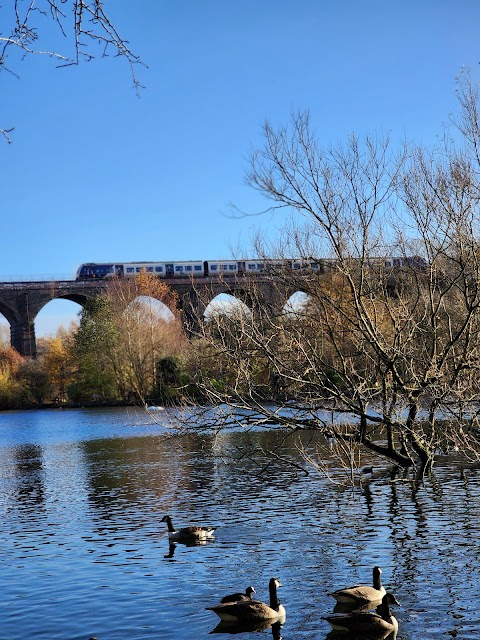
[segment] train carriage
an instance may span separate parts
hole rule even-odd
[[[76,276],[77,281],[105,279],[116,277],[133,277],[142,272],[152,273],[160,278],[175,278],[220,277],[225,278],[248,274],[254,275],[268,272],[280,268],[321,273],[331,270],[335,263],[335,259],[251,259],[249,260],[220,260],[160,262],[93,263],[84,263],[78,268]],[[371,258],[371,263],[393,268],[406,267],[422,270],[426,270],[427,264],[423,258],[416,256]]]
[[[76,280],[107,279],[114,277],[133,277],[143,272],[151,273],[160,278],[165,277],[195,277],[204,276],[204,261],[186,261],[184,262],[139,262],[117,263],[87,263],[80,265],[77,271]]]

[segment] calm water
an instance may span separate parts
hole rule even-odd
[[[480,485],[478,472],[462,479],[447,466],[437,466],[435,479],[418,488],[406,482],[376,482],[361,490],[341,489],[318,474],[294,476],[272,467],[267,477],[258,478],[254,461],[230,461],[231,454],[248,441],[268,448],[270,435],[233,433],[208,441],[193,437],[172,440],[142,412],[115,409],[0,413],[0,543],[1,615],[0,640],[87,640],[94,635],[98,640],[207,639],[220,620],[204,607],[215,604],[222,595],[254,585],[258,598],[267,599],[268,578],[278,576],[284,584],[279,593],[288,613],[281,634],[284,640],[326,639],[330,627],[321,617],[333,611],[333,601],[327,591],[358,582],[369,583],[374,564],[382,566],[384,583],[403,605],[394,611],[400,625],[399,640],[455,637],[459,639],[480,638]],[[178,526],[193,523],[216,525],[216,540],[203,546],[169,548],[165,525],[159,521],[168,512]],[[239,633],[238,639],[275,636],[269,628],[263,634]],[[284,454],[302,464],[295,450],[285,446]]]

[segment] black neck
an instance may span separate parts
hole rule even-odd
[[[373,576],[373,585],[375,589],[380,590],[382,585],[381,584],[381,575],[379,571],[374,571]]]
[[[269,584],[270,606],[271,608],[276,610],[280,606],[280,602],[277,596],[277,588],[275,583],[272,579]]]
[[[167,521],[168,531],[170,532],[174,532],[175,530],[172,523],[170,516],[166,516],[165,519],[166,523]]]
[[[384,620],[388,621],[392,615],[391,611],[387,602],[382,601],[382,603],[379,607],[380,611],[379,612],[381,616]]]

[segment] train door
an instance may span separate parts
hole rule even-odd
[[[123,277],[124,273],[123,265],[115,265],[114,269],[115,275],[119,277]]]
[[[165,266],[165,272],[167,277],[170,276],[174,276],[174,265],[172,264],[168,264],[168,262]]]

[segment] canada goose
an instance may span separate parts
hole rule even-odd
[[[252,586],[249,586],[244,593],[239,592],[228,595],[223,597],[220,602],[223,603],[235,602],[244,601],[248,601],[252,599],[252,594],[257,592],[255,590]]]
[[[334,597],[338,603],[347,603],[360,605],[369,602],[381,601],[386,592],[381,583],[381,576],[382,570],[376,565],[373,569],[373,586],[359,585],[337,590],[328,594]]]
[[[281,586],[280,582],[276,577],[269,580],[269,585],[270,605],[256,600],[249,600],[219,604],[213,607],[206,607],[211,610],[219,616],[222,620],[231,622],[242,623],[246,623],[267,620],[277,620],[285,617],[285,610],[277,596],[277,588]]]
[[[173,526],[171,516],[167,515],[162,518],[161,522],[166,522],[168,527],[168,535],[170,540],[185,541],[189,541],[204,540],[213,536],[215,529],[211,527],[192,526],[186,527],[176,530]]]
[[[396,619],[390,611],[389,604],[399,604],[394,595],[390,593],[386,593],[382,599],[382,603],[377,608],[377,612],[355,611],[350,613],[336,614],[323,617],[330,625],[334,630],[361,633],[390,633],[398,630],[398,623]]]

